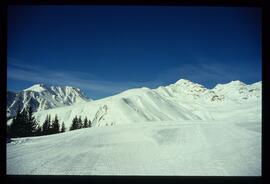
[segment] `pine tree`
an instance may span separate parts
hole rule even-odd
[[[33,116],[33,112],[31,107],[24,109],[20,113],[21,109],[20,105],[19,105],[16,116],[14,117],[10,126],[9,131],[11,137],[21,137],[30,136],[34,135],[34,131],[35,131],[37,125],[34,117]]]
[[[55,119],[53,120],[51,133],[59,133],[60,126],[59,121],[57,115],[55,115]]]
[[[53,130],[51,118],[51,115],[49,113],[48,119],[49,123],[49,127],[48,134],[53,134]]]
[[[35,135],[38,136],[42,135],[42,130],[40,126],[41,125],[38,125],[35,132]]]
[[[30,133],[31,132],[27,129],[29,128],[27,123],[28,121],[28,116],[26,108],[25,110],[24,108],[21,114],[21,119],[19,123],[20,123],[22,127],[22,131],[20,137],[25,137],[29,135]]]
[[[83,126],[82,120],[81,117],[81,115],[78,120],[78,129],[81,129]]]
[[[10,126],[9,130],[10,132],[10,136],[13,137],[18,137],[19,132],[21,132],[18,130],[22,128],[18,125],[20,125],[18,122],[18,121],[20,118],[20,110],[21,108],[19,104],[16,115],[13,119]]]
[[[88,121],[86,116],[84,120],[83,128],[88,128]]]
[[[27,136],[26,126],[27,118],[27,114],[25,110],[24,109],[21,113],[20,111],[21,109],[20,105],[19,105],[16,116],[15,117],[12,121],[12,122],[10,126],[10,131],[11,137],[22,137]]]
[[[92,123],[90,119],[89,119],[88,123],[88,127],[92,127]]]
[[[61,131],[61,132],[65,132],[66,130],[64,122],[62,122]]]
[[[42,126],[43,130],[43,134],[46,135],[50,133],[50,117],[51,116],[47,115],[45,120]]]
[[[26,123],[25,121],[26,125],[25,123],[26,128],[25,126],[26,130],[26,135],[29,136],[35,135],[34,134],[35,129],[36,131],[37,124],[34,117],[33,116],[33,110],[31,106],[28,109],[27,107],[26,116]]]
[[[70,130],[73,130],[78,129],[78,119],[76,115],[74,119],[73,117],[71,128],[70,126]]]

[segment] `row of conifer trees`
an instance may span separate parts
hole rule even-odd
[[[54,134],[62,132],[66,132],[64,131],[66,130],[64,122],[62,122],[61,129],[60,128],[59,119],[58,121],[58,117],[56,114],[53,120],[51,120],[51,116],[49,115],[47,115],[45,120],[42,126],[42,129],[39,125],[37,129],[38,135],[45,135]]]
[[[86,116],[82,122],[81,116],[79,117],[75,116],[75,118],[73,118],[71,128],[70,126],[70,130],[72,130],[84,128],[92,127],[92,125],[91,121],[87,119],[87,118]]]
[[[60,125],[59,120],[57,114],[52,121],[50,115],[47,115],[45,120],[41,127],[39,126],[36,121],[33,115],[33,111],[32,107],[29,107],[20,112],[20,105],[19,107],[16,116],[14,117],[10,126],[7,126],[7,136],[10,137],[21,137],[36,136],[54,134],[64,132],[67,130],[63,121],[60,128]],[[81,116],[79,117],[75,116],[73,119],[72,124],[70,128],[70,130],[72,130],[91,127],[92,125],[91,121],[86,118],[88,117],[85,117],[82,121]]]

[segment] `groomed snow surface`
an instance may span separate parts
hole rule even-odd
[[[18,138],[7,144],[7,174],[40,175],[164,175],[193,176],[261,176],[261,121],[239,121],[235,122],[225,121],[194,121],[188,120],[186,121],[152,122],[142,122],[134,124],[124,124],[116,126],[95,127],[77,130],[59,134],[38,137]]]

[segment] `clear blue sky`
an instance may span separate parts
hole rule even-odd
[[[9,6],[8,11],[8,77],[8,90],[18,91],[37,83],[42,83],[50,85],[68,85],[81,88],[90,97],[96,99],[118,93],[126,89],[143,86],[152,88],[173,83],[182,78],[199,83],[209,88],[213,87],[218,83],[225,83],[235,80],[240,80],[248,84],[261,80],[261,9],[252,7],[246,8],[242,7],[189,7],[149,6]]]

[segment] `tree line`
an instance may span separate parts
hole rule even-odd
[[[91,121],[87,119],[87,117],[84,118],[84,120],[83,122],[80,115],[79,119],[77,116],[75,116],[72,121],[72,126],[71,124],[70,130],[74,130],[84,128],[92,127],[92,125]]]
[[[66,132],[64,131],[66,130],[64,122],[62,122],[61,129],[60,128],[59,119],[58,121],[58,117],[56,114],[53,120],[51,120],[51,116],[49,115],[47,115],[43,124],[42,125],[42,129],[39,125],[37,129],[38,135],[45,135],[54,134],[62,132]]]
[[[21,109],[19,105],[16,116],[13,119],[10,125],[7,125],[7,136],[10,137],[21,137],[36,136],[47,135],[65,132],[66,130],[65,124],[66,123],[62,122],[61,127],[59,121],[57,114],[52,120],[51,115],[47,115],[42,125],[43,126],[39,126],[36,121],[33,115],[33,110],[31,106],[22,110],[20,113]],[[91,121],[86,118],[88,117],[85,117],[83,121],[79,115],[79,117],[75,116],[72,121],[72,125],[70,126],[69,130],[74,130],[84,128],[92,127],[92,125]]]

